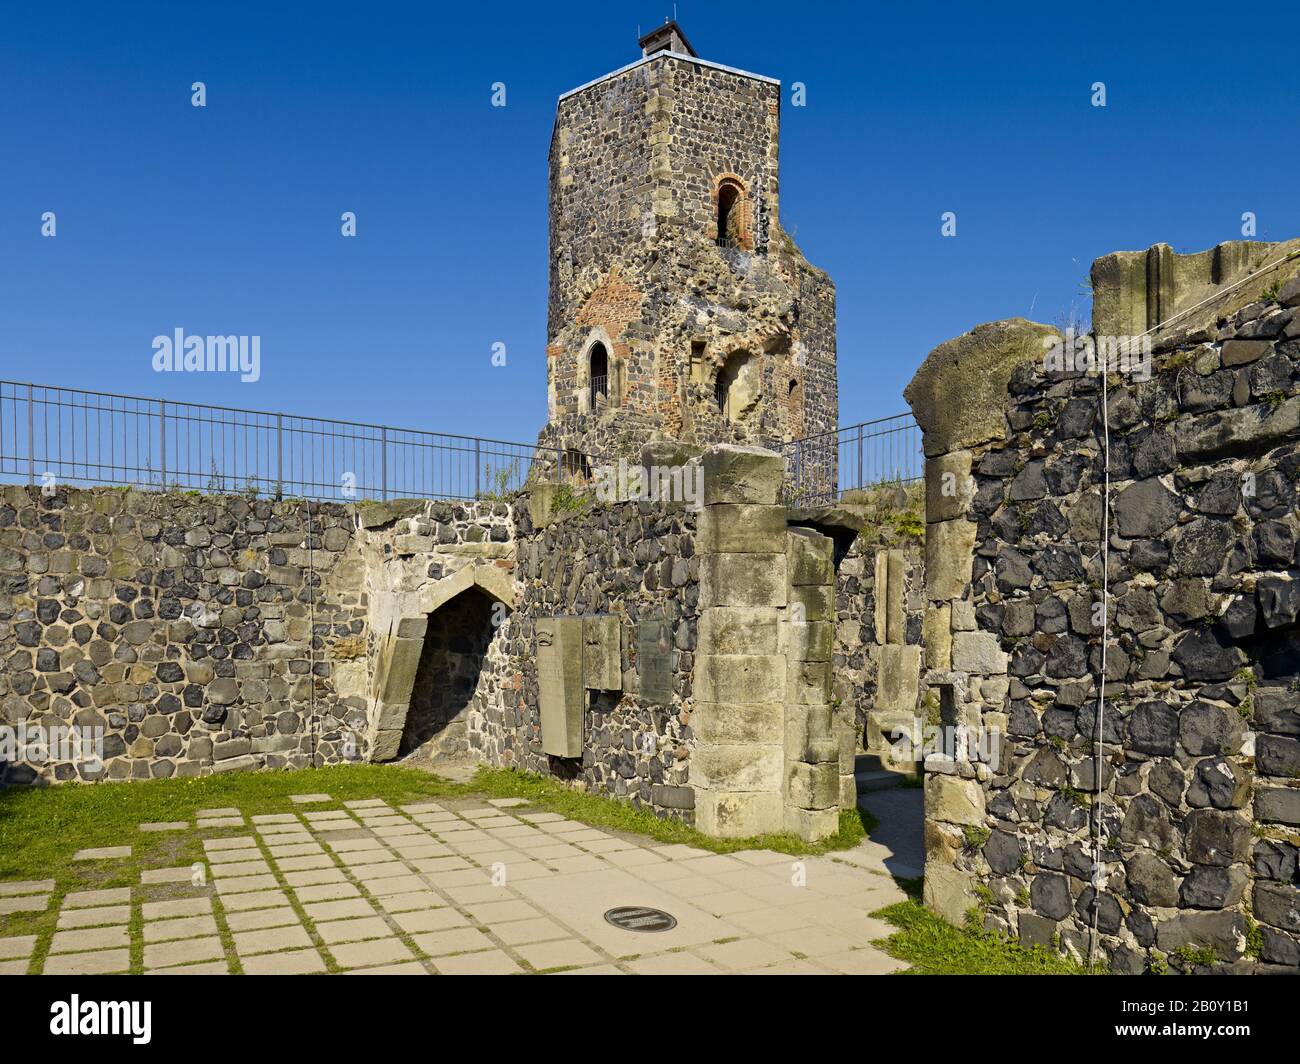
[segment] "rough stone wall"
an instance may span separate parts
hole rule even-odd
[[[544,516],[527,501],[517,505],[520,604],[505,626],[501,658],[491,666],[501,673],[501,697],[486,712],[482,727],[469,737],[476,754],[491,763],[581,781],[590,792],[628,799],[668,817],[689,819],[695,802],[687,784],[693,740],[691,707],[699,588],[699,565],[695,545],[697,515],[683,506],[633,502],[585,506],[570,513]],[[583,725],[582,759],[553,758],[542,751],[537,668],[536,622],[541,617],[612,614],[620,618],[623,692],[592,692]],[[651,704],[638,697],[636,631],[638,620],[665,618],[673,632],[673,695],[670,705]]]
[[[927,693],[947,725],[1002,732],[1001,744],[980,743],[969,759],[926,761],[926,902],[955,922],[974,914],[984,925],[1085,958],[1095,918],[1101,955],[1116,971],[1288,970],[1300,965],[1300,883],[1296,872],[1300,824],[1300,564],[1296,497],[1300,468],[1300,283],[1259,280],[1251,296],[1156,337],[1152,379],[1114,374],[1109,381],[1110,475],[1109,628],[1099,790],[1095,747],[1102,637],[1103,443],[1099,376],[1045,368],[1042,340],[1054,331],[1022,321],[985,326],[936,350],[907,392],[925,432],[927,463]],[[989,389],[994,401],[973,411],[967,400],[974,388]]]
[[[365,682],[365,603],[361,571],[352,548],[354,520],[347,506],[176,493],[156,494],[115,489],[59,490],[46,497],[39,489],[9,486],[0,501],[0,702],[5,726],[104,728],[103,771],[91,777],[85,765],[66,760],[0,766],[6,783],[52,782],[82,778],[138,779],[192,776],[235,769],[299,766],[364,756]]]
[[[728,175],[743,183],[745,191],[742,228],[745,249],[765,252],[777,221],[780,88],[773,83],[681,60],[670,60],[661,64],[667,78],[662,95],[667,104],[668,157],[673,171],[660,196],[669,206],[664,213],[683,229],[713,239],[717,237],[716,207],[719,178]]]
[[[830,697],[835,612],[833,540],[815,529],[789,526],[790,511],[777,501],[783,478],[781,456],[756,448],[712,448],[703,454],[704,511],[669,502],[600,503],[542,483],[514,501],[441,502],[408,499],[337,506],[219,496],[151,494],[103,489],[41,495],[39,489],[8,488],[0,511],[0,700],[8,724],[54,721],[107,728],[105,775],[116,780],[367,760],[478,761],[550,775],[725,835],[788,830],[815,839],[837,828],[844,755]],[[538,625],[560,617],[614,617],[617,651],[597,690],[583,690],[578,758],[543,751]],[[671,665],[668,698],[642,696],[639,622],[666,621]],[[71,761],[30,768],[25,761],[6,766],[7,783],[78,778]],[[615,647],[603,624],[592,635],[601,646]]]
[[[788,440],[834,429],[838,420],[834,288],[825,274],[809,265],[778,223],[777,190],[780,90],[775,82],[663,54],[563,98],[558,107],[550,161],[550,293],[547,355],[550,420],[539,442],[592,455],[635,456],[653,439],[750,443],[776,448]],[[739,246],[717,246],[717,202],[722,181],[741,188]],[[595,343],[603,345],[609,357],[607,398],[592,398],[589,357]],[[718,384],[734,379],[729,401],[720,405]]]
[[[493,600],[474,587],[444,604],[429,617],[399,756],[421,751],[434,764],[440,757],[465,758],[470,754],[471,713],[466,711],[480,698],[480,711],[488,692],[483,690],[485,658],[493,641],[494,628],[492,616]]]

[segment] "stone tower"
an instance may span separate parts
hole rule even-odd
[[[778,81],[699,58],[675,21],[641,37],[642,58],[560,97],[549,155],[548,423],[539,442],[601,456],[636,456],[645,443],[658,440],[747,443],[777,448],[786,441],[836,429],[838,415],[834,286],[827,275],[809,264],[778,222],[778,166],[781,89]]]

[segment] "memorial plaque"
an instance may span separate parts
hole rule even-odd
[[[661,910],[647,907],[634,906],[616,908],[605,912],[604,917],[609,924],[625,930],[643,932],[660,932],[670,930],[678,926],[675,917]]]
[[[657,704],[670,704],[673,695],[672,644],[670,626],[664,620],[644,620],[638,625],[637,652],[637,663],[639,682],[639,695],[642,700]]]
[[[582,638],[582,619],[577,617],[558,617],[537,620],[537,656],[542,746],[545,753],[561,757],[579,757],[582,752],[582,728],[585,699],[582,672],[583,643]]]
[[[584,684],[589,690],[618,691],[622,689],[621,629],[619,617],[610,615],[583,617],[583,636],[584,640],[583,667]]]

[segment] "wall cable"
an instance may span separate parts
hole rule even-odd
[[[319,741],[320,723],[317,716],[316,700],[315,651],[315,614],[314,610],[316,595],[314,565],[314,531],[312,517],[312,500],[306,500],[307,518],[308,576],[309,638],[308,644],[309,662],[310,709],[311,733],[312,767],[317,767],[319,752]]]
[[[1108,380],[1104,366],[1101,375],[1102,384],[1101,401],[1103,429],[1102,541],[1101,545],[1102,573],[1102,629],[1098,702],[1094,726],[1094,772],[1095,802],[1091,811],[1093,851],[1093,895],[1089,942],[1089,968],[1095,964],[1101,887],[1103,882],[1101,858],[1101,806],[1103,790],[1105,685],[1107,673],[1107,649],[1109,638],[1109,603],[1110,463],[1109,459],[1110,445],[1108,406]]]

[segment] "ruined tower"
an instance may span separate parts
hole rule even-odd
[[[834,287],[828,276],[808,263],[778,220],[778,167],[781,89],[777,80],[700,59],[674,21],[640,38],[640,59],[561,96],[549,156],[548,422],[540,442],[602,456],[635,456],[649,440],[750,443],[776,448],[786,441],[835,429],[838,415]]]

